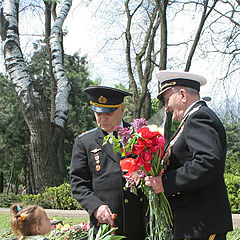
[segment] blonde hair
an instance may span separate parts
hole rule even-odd
[[[11,226],[16,236],[17,234],[18,238],[20,236],[28,236],[35,235],[35,233],[33,231],[33,227],[35,224],[39,224],[40,220],[36,213],[36,210],[40,208],[42,207],[40,207],[35,205],[26,207],[25,208],[18,204],[12,204],[10,208],[10,213],[12,217],[11,220]]]

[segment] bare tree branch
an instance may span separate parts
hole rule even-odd
[[[134,76],[132,69],[131,56],[131,32],[130,32],[132,20],[133,15],[131,15],[130,10],[128,5],[130,1],[131,0],[127,0],[125,3],[125,9],[127,17],[127,24],[125,33],[126,43],[126,51],[125,49],[127,68],[128,76],[132,86],[133,96],[134,102],[136,103],[134,107],[134,116],[138,115],[137,114],[137,110],[136,107],[138,103],[138,94],[137,85],[135,81]]]
[[[214,8],[218,0],[214,0],[214,2],[212,6],[211,7],[207,13],[208,5],[208,0],[205,0],[204,3],[204,7],[201,20],[197,31],[195,37],[194,41],[189,54],[186,65],[185,70],[185,71],[189,71],[191,65],[192,59],[198,43],[200,39],[200,37],[202,30],[207,18],[210,14]]]

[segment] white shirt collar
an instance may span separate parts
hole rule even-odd
[[[182,118],[182,120],[194,105],[200,102],[203,102],[203,100],[198,100],[196,101],[189,106],[185,111]]]

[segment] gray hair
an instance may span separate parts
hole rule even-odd
[[[174,86],[172,89],[173,93],[176,93],[177,92],[181,89],[185,89],[187,93],[191,95],[200,97],[199,92],[199,91],[193,88],[182,86]]]

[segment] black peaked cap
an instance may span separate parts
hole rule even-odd
[[[86,93],[91,97],[91,102],[93,111],[102,113],[106,112],[110,112],[114,111],[123,104],[124,100],[124,97],[128,96],[132,96],[132,94],[128,92],[119,89],[103,86],[91,86],[83,90]]]

